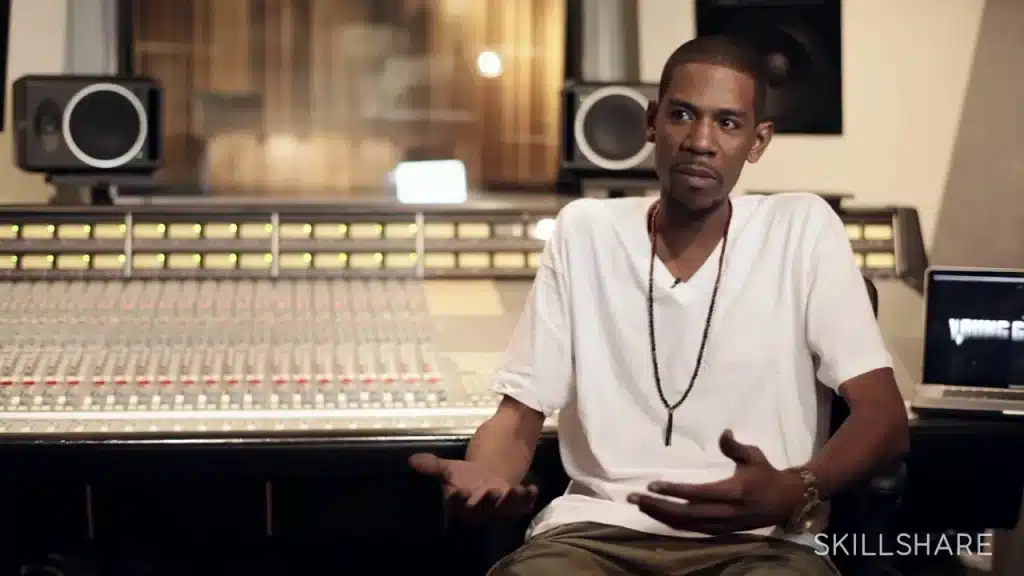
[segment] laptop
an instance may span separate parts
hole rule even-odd
[[[935,412],[960,412],[966,415],[991,415],[1024,416],[1024,270],[976,268],[932,267],[926,271],[925,298],[925,322],[922,381],[911,403],[911,408],[920,413]]]

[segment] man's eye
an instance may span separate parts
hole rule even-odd
[[[678,109],[670,112],[671,118],[675,120],[687,120],[692,118],[689,112],[685,110]]]

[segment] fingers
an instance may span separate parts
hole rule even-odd
[[[504,499],[508,492],[507,488],[499,486],[485,486],[474,490],[468,495],[465,501],[465,505],[470,508],[482,505],[489,507],[494,506],[499,502]]]
[[[762,463],[767,461],[762,451],[755,446],[742,444],[736,440],[731,430],[725,430],[721,436],[719,442],[719,447],[723,454],[738,464],[749,464]]]
[[[653,493],[686,500],[692,503],[719,503],[740,504],[743,500],[743,489],[741,483],[733,477],[718,482],[699,484],[691,484],[664,482],[653,482],[647,487]]]
[[[440,458],[433,454],[427,453],[418,453],[411,456],[408,461],[413,469],[423,474],[439,478],[445,478],[448,473],[447,461]]]
[[[650,494],[631,494],[628,500],[639,508],[641,512],[673,528],[711,534],[717,533],[721,527],[726,526],[737,518],[738,510],[735,506],[721,503],[712,503],[692,504],[670,501]]]
[[[464,520],[476,522],[492,516],[513,517],[519,517],[531,511],[535,505],[539,492],[535,486],[518,486],[510,488],[506,486],[489,485],[479,487],[470,491],[461,491],[446,485],[446,498],[450,511]]]
[[[499,504],[499,512],[509,516],[522,516],[532,511],[536,504],[539,495],[539,491],[537,487],[533,485],[526,486],[520,485],[512,488],[506,496],[504,500]]]

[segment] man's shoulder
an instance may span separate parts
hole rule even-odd
[[[741,197],[740,201],[746,201],[756,204],[759,211],[776,216],[782,215],[818,219],[826,219],[832,217],[835,213],[827,201],[817,194],[802,192],[787,192],[764,195],[751,194]]]
[[[777,233],[779,227],[786,229],[789,234],[812,235],[834,223],[839,217],[829,203],[820,196],[812,193],[791,192],[766,195],[750,195],[741,197],[738,202],[749,204],[749,212],[753,220],[759,220]]]
[[[612,199],[582,198],[573,200],[561,208],[556,221],[564,238],[588,233],[608,225],[614,225],[629,219],[623,217],[633,213],[642,213],[644,206],[648,205],[654,200],[643,197],[626,197]]]

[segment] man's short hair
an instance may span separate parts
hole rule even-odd
[[[740,39],[724,35],[710,35],[697,37],[679,46],[669,57],[663,69],[659,85],[659,99],[663,98],[677,68],[688,63],[700,63],[724,66],[750,76],[755,81],[754,111],[757,122],[763,120],[765,113],[768,76],[764,57],[752,46]]]

